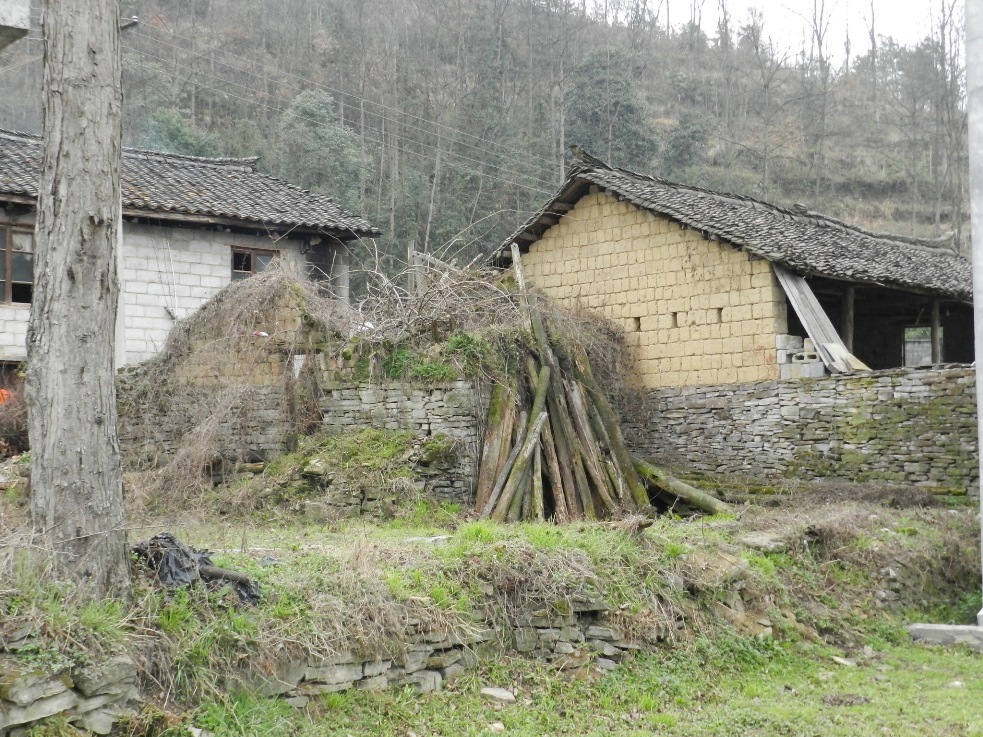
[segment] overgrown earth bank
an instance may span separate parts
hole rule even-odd
[[[107,600],[78,606],[71,587],[47,582],[42,554],[27,544],[22,495],[16,484],[5,494],[0,561],[0,734],[68,735],[78,729],[134,735],[194,734],[448,734],[735,734],[978,734],[973,706],[983,689],[983,668],[977,655],[929,650],[909,643],[902,624],[912,618],[966,622],[979,606],[978,526],[973,508],[910,490],[862,486],[823,486],[793,494],[760,495],[732,516],[509,525],[470,520],[457,507],[421,499],[394,507],[386,520],[315,523],[280,504],[238,515],[174,510],[175,532],[185,543],[211,549],[214,565],[244,573],[259,584],[259,603],[244,603],[228,585],[166,589],[134,558],[135,595],[128,606]],[[916,707],[918,690],[933,694],[937,706]],[[261,478],[236,482],[242,490]]]

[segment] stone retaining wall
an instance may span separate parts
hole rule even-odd
[[[458,381],[433,387],[394,382],[386,383],[366,382],[334,383],[325,388],[319,404],[323,418],[321,427],[328,432],[341,432],[375,427],[408,430],[420,435],[432,436],[445,435],[453,445],[450,452],[434,458],[417,472],[425,479],[428,496],[464,503],[471,502],[480,451],[480,430],[487,412],[487,396],[482,396],[470,382]]]
[[[753,476],[785,476],[812,480],[832,477],[855,481],[881,481],[909,484],[946,491],[978,493],[979,483],[974,368],[965,366],[952,366],[935,369],[901,369],[791,381],[769,381],[738,385],[656,389],[649,393],[648,422],[629,427],[630,442],[637,453],[702,471]]]
[[[7,642],[0,638],[0,737],[26,735],[28,726],[59,714],[85,732],[103,735],[110,733],[115,723],[123,714],[133,714],[132,706],[137,703],[137,665],[128,655],[115,655],[100,663],[64,669],[52,669],[18,656],[23,646],[33,642],[33,627],[26,627],[23,639]]]
[[[518,617],[510,631],[503,633],[481,624],[447,633],[433,630],[422,620],[412,619],[407,622],[402,649],[385,655],[362,655],[348,650],[332,657],[310,657],[284,661],[277,666],[275,674],[260,678],[250,675],[239,684],[250,691],[265,696],[279,696],[301,709],[311,696],[353,689],[377,689],[410,685],[422,692],[440,691],[443,685],[476,666],[481,656],[492,656],[503,649],[546,660],[563,670],[575,670],[590,666],[605,672],[614,669],[629,652],[641,649],[641,645],[625,640],[618,629],[602,622],[609,605],[600,600],[583,597],[562,611],[547,609]]]
[[[312,696],[354,689],[376,690],[409,685],[421,692],[438,692],[448,683],[477,665],[480,657],[490,658],[506,649],[549,661],[561,670],[576,671],[591,667],[603,672],[613,670],[627,654],[641,649],[642,645],[624,639],[620,631],[603,620],[609,606],[601,599],[582,596],[555,606],[517,617],[512,628],[501,633],[482,623],[448,632],[435,630],[422,619],[408,619],[401,643],[370,655],[348,650],[329,657],[308,656],[281,660],[271,668],[228,675],[223,686],[228,692],[243,690],[264,697],[280,697],[293,707],[304,708]],[[0,737],[21,733],[28,727],[58,714],[86,733],[109,734],[118,718],[137,705],[136,664],[126,655],[114,656],[102,663],[71,671],[22,666],[24,661],[0,651]]]

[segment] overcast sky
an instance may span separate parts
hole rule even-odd
[[[779,49],[795,51],[802,49],[804,37],[808,46],[808,27],[806,18],[812,17],[813,0],[724,0],[738,27],[746,22],[749,8],[754,7],[762,12],[765,22],[765,31]],[[873,0],[875,30],[878,35],[891,36],[904,45],[915,44],[927,36],[934,17],[938,16],[940,3],[952,0]],[[871,0],[816,0],[825,3],[826,12],[830,19],[829,32],[829,49],[837,58],[842,58],[847,31],[851,42],[851,56],[863,55],[869,49],[868,28],[871,11]],[[699,8],[701,0],[661,0],[662,6],[660,17],[665,21],[667,9],[670,23],[674,26],[688,22],[694,1]],[[720,0],[702,0],[702,27],[709,36],[715,35]],[[964,0],[959,0],[959,16],[961,19]],[[650,7],[659,7],[659,0],[650,1]]]

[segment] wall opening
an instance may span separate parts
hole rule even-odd
[[[631,318],[632,324],[632,332],[641,332],[641,319],[642,318],[638,317]]]
[[[678,312],[671,312],[671,328],[679,328],[679,323]]]
[[[927,366],[932,364],[931,328],[923,326],[904,327],[903,361],[905,367]]]

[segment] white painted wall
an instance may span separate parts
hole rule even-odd
[[[281,263],[286,270],[298,277],[302,275],[305,261],[297,241],[282,240],[277,245],[269,238],[187,228],[171,228],[126,223],[124,227],[123,263],[121,276],[123,284],[121,307],[123,312],[126,363],[147,359],[160,351],[174,322],[192,313],[217,292],[231,282],[231,247],[281,250]]]
[[[26,356],[26,336],[30,311],[30,305],[4,303],[0,302],[0,361],[22,361]]]
[[[270,237],[244,235],[220,231],[124,223],[121,274],[122,285],[120,306],[125,344],[125,363],[144,360],[162,349],[168,334],[176,321],[191,314],[222,288],[231,282],[232,247],[280,250],[282,267],[297,277],[306,275],[306,257],[300,253],[300,241],[284,239],[275,244]],[[26,357],[26,337],[30,306],[0,302],[0,361],[23,361]],[[5,222],[31,223],[31,217],[4,218]]]

